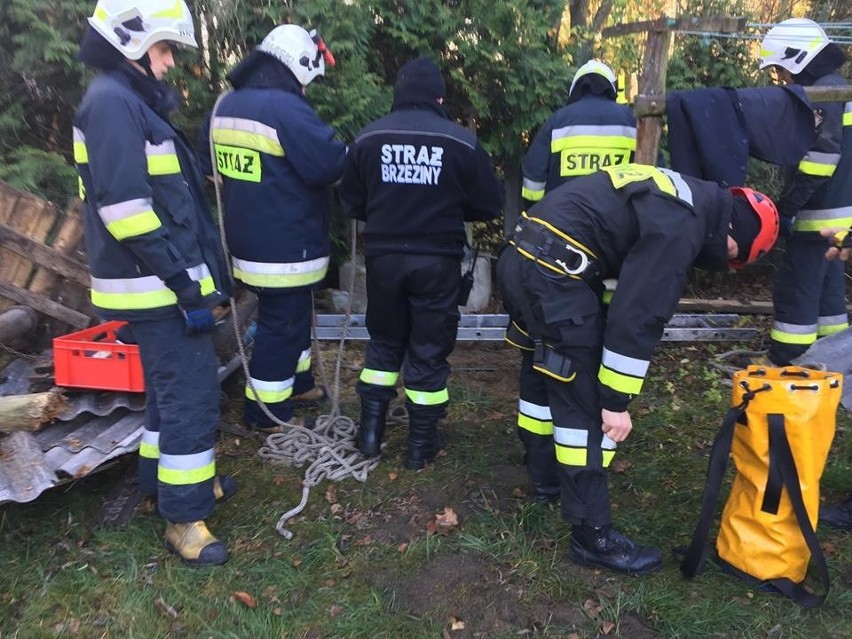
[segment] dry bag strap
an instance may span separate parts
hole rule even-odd
[[[806,590],[802,584],[785,578],[768,580],[769,583],[785,595],[804,607],[811,608],[816,607],[823,603],[828,593],[830,582],[825,559],[805,507],[795,463],[786,433],[784,414],[768,414],[769,434],[770,483],[773,477],[772,466],[776,466],[777,470],[775,474],[786,488],[801,531],[808,547],[824,591],[823,595],[817,595]],[[775,500],[775,509],[777,512],[777,501],[780,497],[780,489]],[[761,509],[766,510],[767,497]],[[767,493],[771,490],[767,484]]]
[[[744,400],[740,405],[729,409],[723,420],[712,446],[709,459],[704,493],[702,499],[701,512],[688,549],[680,567],[682,574],[688,578],[694,577],[702,568],[706,558],[707,546],[707,537],[714,518],[715,509],[719,496],[731,449],[734,429],[736,422],[744,412],[750,398]]]

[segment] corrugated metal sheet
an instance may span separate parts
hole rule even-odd
[[[35,433],[17,431],[0,440],[0,504],[11,501],[30,502],[51,487],[88,475],[114,458],[138,449],[144,425],[144,394],[113,392],[67,392],[69,407],[54,423]],[[16,359],[0,373],[0,395],[25,394],[32,391],[33,384],[43,383],[44,377],[40,370],[44,365],[43,361]],[[235,357],[219,369],[220,382],[239,366],[239,358]]]

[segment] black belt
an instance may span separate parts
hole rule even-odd
[[[581,279],[595,286],[601,285],[599,261],[593,254],[574,241],[565,239],[542,225],[523,218],[515,228],[511,241],[520,254],[554,271],[577,279]]]

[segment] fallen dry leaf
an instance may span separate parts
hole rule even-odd
[[[398,477],[398,473],[394,471],[388,473],[388,479],[391,481],[395,481]]]
[[[329,616],[334,617],[340,616],[344,612],[344,608],[337,604],[333,604],[328,610]]]
[[[176,609],[165,601],[161,596],[155,602],[155,606],[160,612],[166,616],[169,616],[173,618],[178,618],[178,613]]]
[[[272,483],[276,486],[280,486],[284,484],[286,480],[283,476],[277,475],[279,476],[275,476],[272,480]]]
[[[463,630],[466,626],[464,621],[455,617],[451,617],[451,631]]]
[[[583,605],[584,610],[592,617],[596,617],[600,612],[602,608],[601,604],[597,601],[593,599],[587,599]]]
[[[517,498],[523,498],[527,495],[523,489],[517,487],[512,490],[512,495]]]
[[[602,634],[609,635],[615,627],[615,623],[611,621],[603,621],[600,627]]]
[[[333,504],[337,502],[337,496],[335,487],[331,487],[326,490],[325,494],[325,498],[327,502]]]
[[[257,604],[256,600],[253,596],[246,592],[240,591],[236,591],[231,594],[232,600],[237,601],[249,608],[252,609],[256,608]]]
[[[398,549],[397,547],[398,552],[403,553],[408,549],[409,545],[407,542],[404,542],[399,544]]]
[[[632,463],[626,459],[620,458],[615,460],[611,463],[609,468],[616,473],[624,473],[632,467]]]

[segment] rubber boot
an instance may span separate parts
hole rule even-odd
[[[407,453],[406,459],[404,464],[407,469],[416,470],[424,468],[427,463],[433,461],[438,452],[443,448],[444,443],[438,431],[438,419],[425,419],[414,416],[409,411],[409,427]]]
[[[171,551],[179,555],[184,562],[195,567],[211,566],[224,564],[229,558],[229,553],[225,544],[214,537],[208,529],[204,521],[178,523],[167,522],[165,537],[165,545]]]
[[[599,567],[629,574],[641,574],[653,571],[662,565],[662,552],[654,547],[638,545],[625,535],[617,531],[611,526],[594,527],[583,525],[573,525],[569,552],[569,557],[577,563]]]
[[[357,437],[357,445],[360,452],[366,457],[375,457],[379,455],[382,441],[386,426],[386,418],[389,402],[361,397],[361,412]]]
[[[530,496],[535,503],[541,504],[558,503],[561,498],[561,487],[560,483],[543,483],[532,481],[530,483]]]
[[[238,484],[232,477],[225,475],[218,475],[214,477],[213,484],[214,497],[217,502],[226,501],[235,494],[238,488]]]

